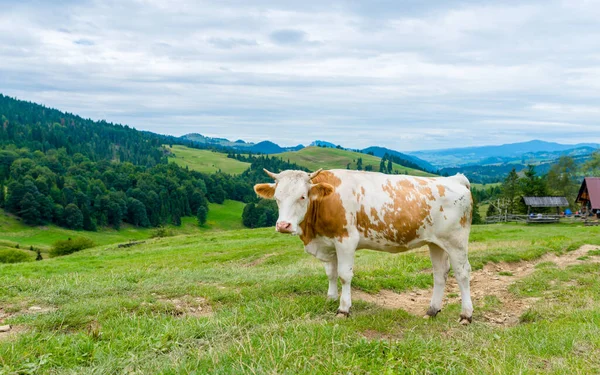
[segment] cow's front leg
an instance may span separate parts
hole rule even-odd
[[[338,289],[337,285],[338,273],[338,265],[337,258],[334,253],[334,255],[330,261],[323,261],[326,273],[329,281],[329,285],[327,294],[327,298],[333,300],[337,300],[338,296]]]
[[[351,284],[353,273],[354,258],[357,245],[348,239],[345,241],[336,243],[336,248],[338,267],[337,266],[338,275],[342,284],[342,291],[340,301],[340,305],[336,315],[339,317],[346,317],[350,315],[351,299]]]

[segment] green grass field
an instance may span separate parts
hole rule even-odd
[[[337,303],[326,301],[327,280],[320,262],[304,252],[299,239],[274,233],[272,228],[256,230],[209,231],[160,239],[123,250],[107,244],[68,256],[30,263],[0,265],[0,319],[13,326],[13,333],[0,336],[0,373],[63,374],[242,374],[538,374],[591,374],[600,372],[600,263],[593,263],[600,251],[591,251],[576,265],[561,268],[550,262],[540,263],[528,276],[510,285],[506,291],[515,299],[531,303],[518,324],[504,327],[488,323],[485,315],[506,309],[493,294],[475,305],[474,323],[467,327],[458,325],[459,304],[451,303],[435,319],[425,320],[399,309],[388,309],[355,299],[350,319],[335,319]],[[469,254],[474,270],[489,262],[532,260],[552,251],[563,255],[583,244],[600,244],[600,228],[574,225],[529,226],[512,224],[473,227]],[[424,250],[394,255],[361,250],[357,255],[353,288],[373,294],[383,289],[399,293],[417,288],[431,288],[430,258]],[[37,305],[41,310],[28,309]]]
[[[196,149],[178,145],[172,147],[164,146],[171,151],[173,155],[168,157],[169,161],[196,171],[207,173],[213,173],[219,171],[230,174],[239,174],[249,168],[250,164],[233,159],[228,158],[226,154],[205,150]]]
[[[2,231],[0,235],[0,246],[13,248],[17,243],[21,249],[28,249],[32,246],[41,248],[45,253],[55,241],[69,238],[82,236],[90,238],[98,245],[104,245],[146,239],[150,238],[155,228],[141,228],[125,225],[118,231],[111,228],[101,228],[98,232],[76,231],[67,229],[52,225],[37,227],[32,227],[24,224],[0,209],[0,227]],[[202,228],[198,227],[196,217],[183,217],[181,227],[167,226],[175,235],[185,235],[200,234],[216,230],[235,229],[243,228],[241,218],[244,204],[236,201],[226,200],[223,205],[210,203],[207,222]]]
[[[348,163],[350,163],[350,169],[356,169],[357,158],[362,158],[363,162],[363,168],[368,165],[372,166],[374,171],[379,171],[380,158],[371,155],[333,148],[308,147],[298,151],[275,154],[285,160],[292,162],[314,171],[320,168],[327,169],[346,169]],[[394,164],[393,169],[399,173],[420,176],[436,176],[432,174],[418,170]]]

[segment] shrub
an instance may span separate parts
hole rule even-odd
[[[50,251],[50,257],[53,257],[66,255],[88,248],[95,246],[91,239],[82,237],[72,239],[70,238],[67,240],[60,240],[54,243],[52,248]]]
[[[151,237],[154,238],[170,237],[173,236],[173,232],[169,229],[164,227],[159,227],[153,231]]]
[[[0,249],[0,263],[12,263],[27,262],[32,260],[28,254],[23,251],[14,249]]]

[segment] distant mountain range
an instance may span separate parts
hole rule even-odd
[[[290,151],[297,151],[304,148],[304,146],[300,144],[293,147],[282,147],[270,141],[263,141],[258,143],[246,142],[240,139],[234,142],[224,138],[217,138],[207,137],[197,133],[185,134],[180,138],[200,144],[209,145],[213,145],[237,150],[245,152],[268,154],[275,154]]]
[[[484,165],[495,165],[507,163],[538,164],[554,160],[563,155],[578,157],[584,155],[588,155],[599,148],[600,144],[595,143],[563,144],[538,140],[531,140],[533,141],[499,145],[433,150],[409,152],[409,154],[429,162],[438,168],[454,168],[463,166]]]
[[[308,146],[312,146],[341,149],[369,154],[382,158],[386,154],[391,155],[396,163],[412,168],[420,169],[424,171],[446,175],[452,175],[456,173],[463,173],[473,181],[485,183],[498,181],[502,179],[514,168],[518,171],[525,169],[529,165],[534,165],[539,174],[547,173],[553,163],[563,155],[573,157],[578,163],[587,160],[592,153],[600,148],[600,144],[595,143],[563,144],[538,140],[510,144],[408,152],[406,153],[383,147],[373,146],[362,149],[349,149],[324,140],[315,140]],[[269,154],[277,154],[290,151],[297,151],[306,147],[301,144],[293,147],[282,147],[270,141],[264,141],[257,143],[246,142],[240,139],[234,142],[227,139],[206,137],[200,134],[189,134],[180,138],[193,142],[246,152]]]

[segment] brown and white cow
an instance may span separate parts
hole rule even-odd
[[[446,280],[451,263],[461,292],[462,306],[460,321],[463,325],[471,322],[473,309],[470,294],[470,266],[467,255],[468,242],[471,224],[472,202],[469,182],[465,176],[429,178],[345,170],[316,171],[310,174],[302,171],[288,170],[277,174],[264,170],[276,183],[255,185],[256,194],[264,198],[276,198],[279,210],[279,217],[276,226],[278,232],[299,235],[305,246],[305,250],[323,262],[329,281],[328,298],[338,299],[337,278],[341,278],[342,288],[338,316],[348,316],[351,305],[351,282],[353,275],[354,258],[356,249],[370,249],[394,253],[402,252],[428,244],[433,267],[434,283],[432,299],[426,316],[435,316],[441,309]]]

